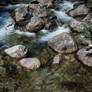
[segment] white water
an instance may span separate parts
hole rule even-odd
[[[1,15],[3,16],[0,16],[0,43],[2,41],[3,43],[6,38],[7,40],[7,38],[11,33],[12,35],[12,33],[14,30],[14,22],[9,13],[7,12],[6,12]]]
[[[61,27],[59,25],[57,29],[56,27],[56,30],[52,32],[50,32],[47,34],[42,36],[39,40],[39,41],[43,42],[47,41],[56,36],[64,32],[68,32],[69,34],[70,30],[70,29],[64,25]]]
[[[35,37],[37,35],[35,33],[29,32],[23,32],[19,30],[16,30],[15,33],[21,35],[29,37]]]

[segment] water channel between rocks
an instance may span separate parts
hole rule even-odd
[[[18,29],[15,29],[14,27],[15,23],[10,13],[12,9],[13,9],[17,8],[15,7],[28,6],[28,4],[24,4],[10,5],[4,8],[0,9],[0,65],[6,68],[7,72],[4,73],[4,70],[1,74],[0,72],[0,92],[92,92],[92,72],[89,68],[82,65],[75,57],[75,53],[73,54],[63,55],[63,59],[58,67],[54,68],[50,66],[53,58],[56,54],[52,49],[48,47],[47,42],[49,40],[55,36],[60,34],[64,32],[71,33],[71,31],[69,27],[66,25],[71,21],[76,21],[76,20],[65,13],[72,9],[75,3],[67,2],[66,2],[58,5],[60,9],[60,10],[51,9],[51,10],[56,17],[64,24],[61,27],[60,25],[52,31],[50,33],[50,31],[45,29],[41,30],[41,35],[39,36],[38,34],[31,32],[23,32]],[[38,70],[32,71],[27,70],[19,66],[17,59],[13,59],[8,56],[4,53],[4,49],[18,44],[22,44],[25,45],[28,49],[29,50],[28,55],[28,57],[36,57],[40,59],[42,65],[41,66]]]

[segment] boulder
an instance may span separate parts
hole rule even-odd
[[[44,26],[44,22],[43,19],[42,19],[38,17],[35,16],[31,18],[30,22],[26,25],[26,29],[29,30],[34,31],[38,31]]]
[[[49,7],[47,8],[52,8],[53,6],[53,4],[54,0],[38,0],[38,2],[44,6]]]
[[[27,50],[25,46],[21,45],[17,45],[12,47],[11,47],[7,49],[5,49],[5,53],[12,57],[13,58],[20,58],[24,57],[27,53]]]
[[[29,9],[34,9],[41,8],[41,5],[37,4],[30,4],[29,7]]]
[[[38,8],[33,11],[33,16],[42,17],[47,17],[48,16],[47,12],[45,8]]]
[[[75,9],[70,11],[69,14],[70,16],[74,17],[86,15],[88,14],[88,8],[84,5],[80,5]]]
[[[18,7],[20,8],[16,8],[15,11],[15,19],[17,22],[22,21],[26,18],[25,17],[28,13],[27,7]]]
[[[77,50],[77,46],[75,42],[72,38],[69,33],[63,32],[65,33],[61,33],[61,34],[54,37],[48,41],[48,45],[57,52],[60,53],[71,53],[76,51]]]
[[[40,67],[40,63],[39,59],[35,58],[25,58],[19,61],[20,65],[28,69],[35,70],[33,69],[38,69]]]
[[[79,50],[77,53],[77,56],[80,61],[85,65],[90,66],[88,67],[92,67],[92,45],[90,46],[88,46]]]
[[[77,32],[84,32],[84,29],[85,27],[83,23],[78,21],[73,21],[69,23],[70,28]]]

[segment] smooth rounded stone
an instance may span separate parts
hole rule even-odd
[[[83,32],[85,27],[84,26],[82,22],[77,21],[73,21],[69,23],[70,28],[77,32]]]
[[[77,50],[77,46],[75,42],[72,38],[69,33],[63,32],[65,33],[61,33],[61,34],[54,37],[50,40],[48,41],[48,45],[57,52],[62,53],[71,53],[76,51]]]
[[[55,66],[60,64],[61,59],[61,55],[56,55],[53,59],[52,66]]]
[[[39,59],[35,58],[25,58],[19,61],[20,65],[28,69],[35,70],[33,69],[38,69],[40,67],[40,63]]]
[[[33,17],[32,18],[28,24],[26,25],[26,29],[32,31],[38,31],[43,27],[44,23],[43,19],[42,19],[38,17],[35,16]]]
[[[91,45],[89,46],[88,46],[79,50],[77,53],[77,56],[80,61],[85,65],[90,66],[88,67],[92,67],[92,45]]]
[[[74,17],[86,15],[88,14],[88,8],[83,4],[84,5],[79,5],[78,7],[73,10],[72,9],[69,13],[70,16]]]
[[[12,57],[13,58],[20,58],[24,57],[27,53],[27,50],[25,46],[21,45],[17,45],[12,47],[11,47],[7,49],[5,49],[5,53]]]
[[[26,15],[28,14],[28,10],[27,7],[18,7],[20,8],[16,8],[15,11],[15,19],[17,22],[22,21],[24,20]]]

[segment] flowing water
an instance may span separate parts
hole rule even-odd
[[[70,21],[75,21],[77,20],[71,17],[66,14],[69,10],[73,9],[75,3],[68,2],[64,2],[64,3],[58,5],[60,9],[61,10],[57,10],[53,9],[51,10],[62,23],[63,21],[63,25],[61,27],[60,25],[56,28],[50,32],[49,30],[44,29],[39,32],[41,32],[41,36],[39,36],[35,33],[28,32],[24,32],[18,29],[14,30],[16,29],[14,27],[15,23],[10,14],[10,11],[8,11],[16,8],[16,7],[27,6],[29,5],[27,4],[10,5],[2,9],[0,9],[0,65],[4,67],[7,71],[6,73],[2,72],[0,75],[0,92],[92,92],[92,72],[89,68],[84,66],[76,59],[75,54],[63,55],[61,64],[57,67],[53,68],[51,65],[53,57],[57,54],[52,49],[48,47],[47,42],[49,40],[55,36],[60,34],[64,32],[66,32],[70,33],[71,31],[67,25]],[[17,44],[22,44],[26,46],[28,48],[29,52],[27,56],[30,57],[36,57],[40,59],[42,65],[40,68],[40,69],[33,71],[28,71],[20,67],[16,59],[13,59],[8,56],[4,53],[4,49],[13,46]]]

